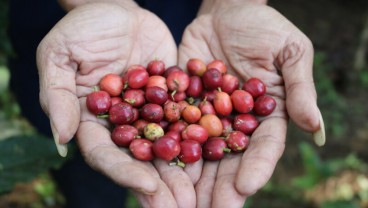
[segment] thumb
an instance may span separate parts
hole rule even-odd
[[[67,153],[67,148],[65,144],[70,141],[76,132],[80,121],[80,109],[78,99],[76,95],[76,85],[75,80],[76,68],[76,64],[72,64],[69,58],[67,50],[56,46],[55,42],[47,42],[53,38],[46,37],[40,44],[37,50],[37,64],[40,80],[40,102],[43,109],[49,118],[52,131],[56,146],[60,155],[65,157]]]
[[[302,129],[313,134],[313,139],[318,146],[324,145],[325,141],[324,125],[321,113],[317,105],[317,96],[313,79],[313,46],[309,39],[304,36],[300,41],[290,41],[286,43],[278,58],[285,84],[286,96],[286,105],[288,113],[292,120]]]

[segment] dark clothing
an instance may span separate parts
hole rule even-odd
[[[21,0],[10,0],[9,17],[9,34],[15,54],[15,56],[10,58],[8,62],[11,74],[10,86],[22,110],[22,114],[30,121],[39,132],[50,137],[51,133],[49,121],[47,117],[43,112],[39,104],[39,82],[36,64],[36,50],[39,43],[47,33],[65,14],[56,1],[46,0],[35,0],[31,1]],[[118,186],[102,175],[92,170],[84,161],[78,152],[74,158],[69,161],[59,170],[53,172],[54,176],[65,196],[67,200],[67,207],[89,208],[110,207],[124,207],[124,203],[126,195],[126,190]],[[136,0],[141,6],[153,12],[164,20],[174,36],[176,43],[179,43],[184,29],[194,19],[201,1],[199,0]]]

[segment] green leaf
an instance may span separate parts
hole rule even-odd
[[[315,149],[309,144],[305,142],[303,142],[299,144],[299,149],[300,151],[303,164],[304,171],[304,175],[297,177],[296,177],[292,180],[292,184],[297,187],[304,189],[306,189],[310,188],[314,186],[323,179],[327,177],[328,176],[330,171],[328,170],[323,161],[321,161]]]
[[[305,142],[302,142],[299,146],[303,163],[303,165],[307,175],[313,175],[317,174],[318,175],[322,166],[320,159],[314,148],[309,144]]]
[[[315,175],[304,175],[299,177],[293,178],[292,183],[295,186],[304,189],[308,189],[314,186],[319,182],[319,178]]]
[[[61,166],[61,164],[67,160],[67,158],[61,158],[58,154],[53,140],[44,138],[44,137],[38,135],[26,136],[22,135],[20,136],[16,136],[0,141],[0,194],[11,191],[15,184],[19,182],[26,182],[31,180],[38,176],[40,173],[44,172],[50,168],[57,168]]]

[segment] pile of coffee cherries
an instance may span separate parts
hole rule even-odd
[[[181,166],[198,161],[202,157],[206,160],[220,160],[229,152],[242,152],[247,149],[250,137],[260,123],[256,117],[266,116],[272,113],[276,106],[276,101],[266,94],[266,86],[259,78],[250,78],[241,86],[238,77],[228,73],[226,65],[220,60],[214,60],[207,64],[195,57],[187,61],[186,72],[178,66],[165,67],[165,63],[160,60],[152,60],[147,66],[137,65],[130,66],[124,75],[108,74],[103,77],[94,91],[87,96],[86,105],[90,112],[101,118],[106,118],[114,126],[111,132],[111,139],[117,146],[129,148],[131,154],[138,160],[147,161],[159,158]]]

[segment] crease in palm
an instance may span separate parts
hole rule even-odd
[[[119,177],[116,172],[124,169],[119,165],[128,163],[137,168],[136,171],[142,171],[161,179],[165,190],[170,190],[171,197],[175,198],[177,206],[192,205],[196,203],[183,200],[195,201],[199,204],[200,197],[204,196],[213,206],[218,205],[232,199],[234,205],[241,205],[247,197],[266,183],[272,173],[278,159],[283,152],[286,129],[287,117],[285,107],[283,80],[275,64],[278,53],[281,49],[286,34],[277,28],[273,31],[269,25],[262,25],[258,22],[252,22],[250,18],[236,17],[232,13],[244,8],[236,8],[235,11],[229,11],[220,15],[205,15],[196,19],[185,31],[181,45],[177,48],[171,36],[163,22],[147,13],[140,12],[139,25],[131,24],[127,26],[115,19],[109,29],[108,21],[104,22],[104,33],[96,32],[100,29],[93,24],[89,25],[92,31],[82,30],[83,34],[73,35],[70,44],[76,44],[77,47],[70,46],[72,59],[80,65],[76,76],[77,92],[80,103],[82,125],[78,127],[77,135],[81,150],[89,163],[96,169],[106,174],[114,180],[119,183]],[[154,58],[162,59],[169,65],[177,64],[185,67],[186,60],[194,57],[199,58],[207,62],[216,59],[222,59],[229,67],[229,72],[237,75],[244,81],[254,76],[265,80],[267,87],[271,88],[270,94],[277,97],[279,106],[273,116],[262,121],[259,130],[253,135],[250,150],[243,154],[229,155],[219,162],[211,162],[201,161],[197,164],[189,165],[184,169],[173,167],[169,172],[167,163],[160,161],[149,163],[132,160],[129,155],[121,151],[116,152],[117,148],[112,142],[108,141],[109,135],[106,130],[106,123],[98,121],[90,115],[84,106],[85,96],[89,93],[92,86],[97,84],[104,74],[111,72],[121,74],[130,64],[146,64]],[[142,204],[151,204],[155,197],[137,194]],[[106,151],[114,152],[111,156],[112,160],[104,164],[100,161]],[[252,184],[252,179],[239,179],[242,172],[244,177],[255,176],[261,178]],[[271,144],[276,146],[265,157],[261,156]],[[94,130],[105,129],[101,132],[92,134],[85,131],[93,126]],[[95,149],[99,145],[104,145],[106,148]],[[244,165],[255,169],[244,170]],[[182,187],[174,184],[179,180]],[[126,27],[116,30],[115,26]],[[95,140],[85,137],[96,136]],[[113,170],[113,175],[105,172]],[[252,187],[247,189],[239,185]],[[205,181],[212,181],[209,186]],[[121,20],[128,19],[122,15]],[[125,180],[119,184],[126,185]],[[103,21],[98,17],[95,21]],[[256,171],[266,171],[260,173]]]

